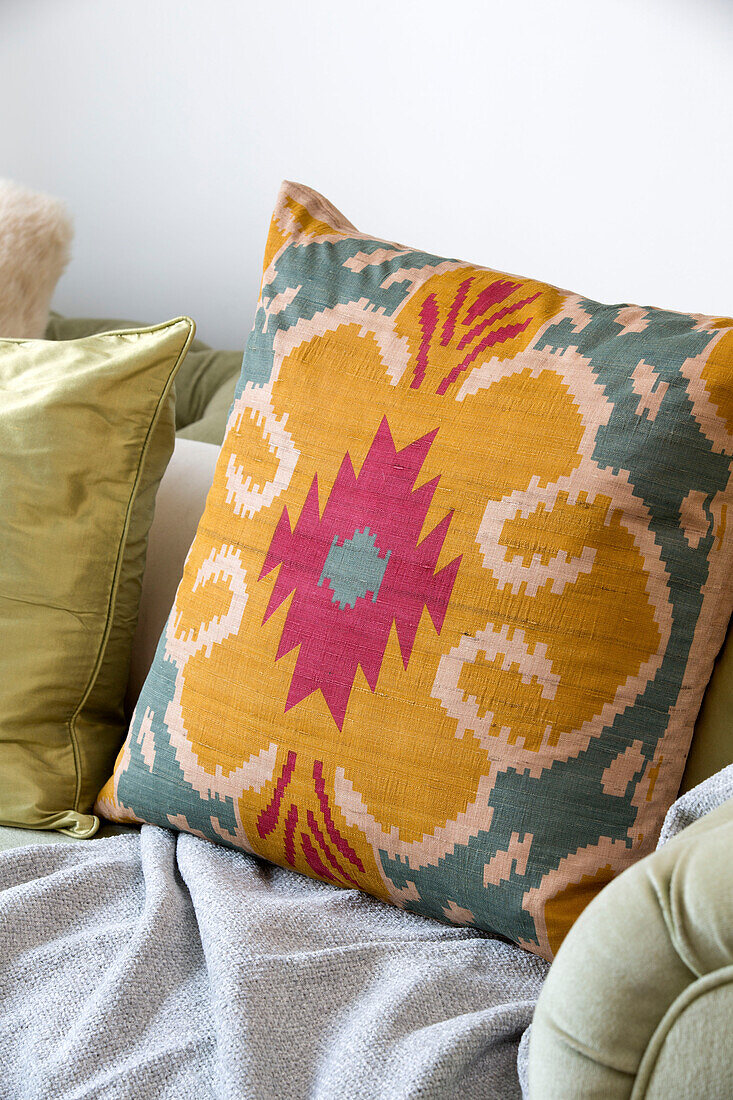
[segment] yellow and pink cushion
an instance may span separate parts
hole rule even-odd
[[[590,898],[618,872],[653,848],[663,816],[678,789],[697,711],[731,612],[730,472],[733,419],[733,321],[627,306],[606,306],[537,282],[441,258],[361,234],[316,192],[286,183],[272,219],[258,308],[213,485],[167,625],[112,778],[99,795],[98,810],[117,821],[147,821],[201,834],[342,886],[356,887],[417,912],[499,933],[549,958]]]

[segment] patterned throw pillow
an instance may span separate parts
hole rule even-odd
[[[166,629],[113,776],[98,798],[98,810],[117,821],[146,821],[198,833],[338,885],[361,889],[419,913],[500,933],[550,959],[577,914],[609,879],[650,850],[680,782],[696,713],[731,611],[730,461],[733,424],[733,321],[623,305],[605,306],[538,282],[445,259],[361,234],[317,193],[286,183],[271,223],[258,308],[212,489]]]

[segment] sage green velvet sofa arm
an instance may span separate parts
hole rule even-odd
[[[541,993],[533,1021],[529,1047],[529,1100],[702,1100],[733,1099],[733,800],[729,800],[611,882],[583,912],[560,948]]]

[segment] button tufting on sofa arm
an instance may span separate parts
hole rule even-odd
[[[596,1098],[607,1100],[659,1100],[663,1098],[721,1100],[733,1096],[733,1012],[733,801],[727,802],[682,832],[675,839],[620,875],[584,911],[561,946],[540,996],[532,1027],[529,1058],[530,1100],[568,1100]]]

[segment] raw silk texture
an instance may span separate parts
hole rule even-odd
[[[197,833],[330,882],[361,889],[421,914],[498,933],[549,959],[591,896],[626,866],[653,849],[665,813],[678,790],[694,722],[731,610],[730,462],[733,424],[733,321],[630,306],[605,306],[541,283],[445,259],[362,235],[315,191],[285,183],[271,223],[259,303],[212,488],[172,611],[112,778],[100,794],[97,810],[116,821],[145,821]]]

